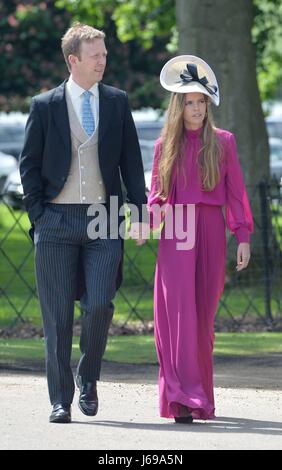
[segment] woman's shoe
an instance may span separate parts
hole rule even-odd
[[[190,416],[176,417],[174,417],[175,423],[184,424],[192,424],[193,422],[193,418],[190,414]]]

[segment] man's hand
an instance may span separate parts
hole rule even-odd
[[[146,240],[149,238],[150,230],[149,224],[145,223],[141,223],[135,222],[133,224],[132,222],[129,232],[129,237],[135,240],[136,240],[136,245],[140,246],[146,243]]]
[[[246,268],[248,265],[250,258],[250,244],[245,242],[244,243],[240,243],[238,246],[237,253],[237,264],[236,269],[238,272]]]

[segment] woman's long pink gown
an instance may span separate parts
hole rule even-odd
[[[209,192],[202,192],[197,163],[197,157],[201,142],[200,137],[201,130],[185,130],[184,177],[182,173],[174,174],[172,186],[168,200],[175,214],[175,204],[184,204],[185,208],[183,212],[184,228],[192,224],[187,220],[187,204],[195,204],[195,245],[187,250],[178,250],[176,244],[179,240],[175,236],[166,240],[164,227],[160,238],[155,276],[154,301],[155,339],[160,368],[159,375],[160,407],[160,416],[169,418],[181,415],[179,404],[184,405],[190,408],[195,419],[213,419],[215,410],[213,387],[213,365],[214,319],[219,299],[224,289],[226,250],[226,224],[231,232],[235,233],[238,243],[249,241],[250,234],[253,230],[253,221],[237,154],[235,138],[232,133],[220,129],[216,130],[217,137],[223,149],[224,158],[220,166],[221,180],[214,190]],[[163,205],[158,196],[158,164],[160,156],[161,140],[156,141],[151,191],[148,202],[152,227],[158,226],[159,222],[153,219],[156,204]],[[223,213],[223,207],[226,207],[226,222]]]

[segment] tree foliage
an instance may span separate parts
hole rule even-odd
[[[66,75],[66,68],[61,58],[60,41],[64,31],[69,24],[71,17],[68,11],[56,8],[53,0],[38,1],[0,0],[0,9],[1,13],[0,24],[1,39],[0,44],[0,71],[1,75],[0,92],[0,109],[6,111],[13,109],[27,109],[26,97],[51,88]]]
[[[106,42],[109,52],[109,57],[104,80],[105,82],[128,91],[130,95],[131,107],[138,108],[145,106],[160,107],[163,97],[162,91],[159,86],[158,77],[160,68],[170,55],[165,46],[169,40],[169,36],[157,37],[149,50],[145,50],[141,44],[134,40],[123,43],[117,38],[116,27],[112,14],[116,1],[82,1],[76,11],[76,1],[72,2],[72,8],[65,8],[62,1],[55,4],[55,0],[12,0],[8,2],[0,0],[0,10],[2,14],[0,20],[0,32],[1,36],[0,49],[0,72],[1,76],[0,89],[0,110],[8,111],[20,109],[24,111],[28,111],[30,96],[58,85],[68,74],[61,51],[61,38],[66,30],[74,20],[79,20],[104,29],[107,37]]]
[[[119,39],[123,42],[134,40],[139,41],[145,49],[151,48],[156,37],[166,37],[170,35],[175,23],[175,0],[130,0],[126,1],[120,0],[57,0],[57,5],[68,9],[76,20],[94,23],[99,27],[103,27],[106,18],[110,15],[115,22]]]
[[[81,18],[85,21],[96,21],[100,27],[104,25],[104,17],[110,13],[116,24],[118,38],[122,41],[135,40],[141,43],[145,49],[150,49],[158,37],[168,36],[168,50],[177,51],[177,32],[175,14],[175,4],[177,0],[68,0],[58,0],[58,5],[68,8],[77,18]],[[258,82],[262,100],[269,99],[273,97],[282,81],[282,0],[253,0],[253,9],[254,19],[252,32],[253,42],[256,50]]]
[[[126,89],[129,93],[133,107],[148,106],[160,107],[164,96],[158,82],[159,71],[172,52],[176,54],[178,42],[175,9],[175,0],[20,0],[0,0],[0,72],[1,76],[0,89],[0,110],[20,109],[27,110],[30,96],[58,85],[67,75],[67,70],[63,60],[60,47],[61,37],[72,22],[78,20],[94,25],[106,32],[109,52],[109,60],[105,76],[105,82]],[[253,0],[254,23],[253,30],[253,41],[256,51],[258,81],[262,99],[269,99],[274,95],[282,79],[282,0]]]
[[[273,98],[282,82],[282,0],[253,0],[254,18],[254,24],[252,32],[252,36],[256,51],[256,57],[258,82],[262,100]]]

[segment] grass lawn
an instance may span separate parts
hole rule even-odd
[[[9,327],[17,318],[17,312],[20,317],[37,326],[41,324],[40,310],[36,295],[34,271],[33,248],[27,232],[29,227],[29,221],[26,213],[10,211],[4,204],[0,204],[0,328]],[[140,319],[138,315],[145,320],[153,320],[153,287],[155,263],[155,254],[157,250],[157,240],[152,240],[147,244],[141,247],[136,247],[135,242],[130,239],[125,242],[124,275],[123,284],[115,299],[115,311],[114,322],[123,323],[129,319],[133,322]],[[248,286],[242,277],[241,287],[227,284],[219,306],[217,317],[228,317],[230,311],[234,317],[241,316],[247,309],[248,315],[264,315],[264,289],[256,282],[251,282]],[[278,291],[282,286],[273,287],[273,295],[272,306],[274,314],[279,313],[279,303],[275,300],[280,298]],[[75,312],[76,318],[81,314],[77,304]],[[15,218],[19,220],[19,224],[15,226]]]
[[[281,231],[282,225],[282,212],[281,201],[277,201],[277,203],[273,203],[272,206],[272,210],[274,214],[274,222],[273,224],[275,228],[276,237],[277,241],[280,245],[281,251],[282,249],[282,229]]]
[[[21,317],[36,325],[41,325],[40,311],[35,288],[34,263],[34,254],[32,245],[28,235],[29,221],[26,213],[10,211],[5,205],[0,204],[0,284],[1,288],[0,295],[0,328],[8,326],[17,318],[17,310]],[[153,282],[155,263],[155,256],[153,252],[157,250],[157,240],[152,240],[148,246],[137,247],[134,241],[128,239],[125,243],[124,273],[123,290],[116,295],[115,303],[116,307],[115,316],[116,321],[123,322],[128,318],[131,308],[135,307],[137,301],[140,314],[146,319],[152,319]],[[76,310],[76,318],[81,314],[77,305]],[[138,267],[131,262],[132,258]],[[17,225],[15,218],[20,220]]]
[[[234,355],[238,356],[255,355],[262,355],[272,353],[282,353],[282,333],[217,333],[215,344],[215,355]],[[119,336],[117,337],[109,337],[107,348],[104,359],[112,361],[127,363],[157,363],[153,336]],[[28,365],[30,363],[44,364],[44,344],[43,340],[37,339],[27,339],[23,340],[13,339],[0,339],[0,364],[19,365]],[[79,339],[75,337],[73,343],[73,359],[76,363],[80,356],[79,347]]]

